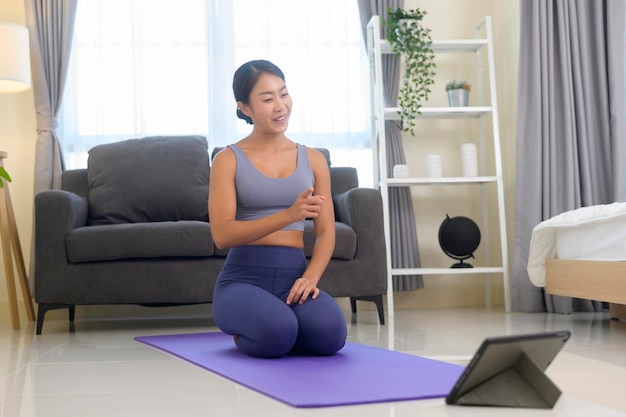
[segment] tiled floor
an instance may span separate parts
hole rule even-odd
[[[47,320],[42,336],[34,336],[34,323],[28,323],[19,331],[11,331],[8,319],[0,319],[0,417],[140,416],[307,417],[353,416],[358,417],[451,416],[546,416],[626,416],[626,323],[611,321],[604,313],[578,313],[567,315],[505,313],[499,310],[461,309],[457,310],[398,310],[385,326],[378,325],[375,312],[360,311],[357,324],[348,324],[350,341],[463,364],[467,362],[485,337],[566,329],[572,331],[572,337],[546,372],[563,393],[553,410],[538,410],[447,406],[443,399],[374,404],[370,405],[304,409],[287,406],[216,375],[134,341],[134,336],[158,334],[209,331],[217,330],[209,316],[169,319],[160,318],[136,320],[77,320],[74,331],[70,332],[65,320]]]

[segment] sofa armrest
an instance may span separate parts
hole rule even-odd
[[[353,188],[343,193],[336,195],[333,199],[335,210],[336,220],[347,224],[355,230],[357,237],[357,252],[356,257],[369,256],[373,256],[385,258],[385,248],[382,199],[379,191],[372,188]]]
[[[352,301],[359,299],[368,299],[377,297],[382,302],[381,296],[387,293],[387,271],[386,246],[384,233],[382,196],[378,190],[370,188],[354,188],[337,195],[333,199],[337,221],[347,224],[354,230],[357,238],[356,253],[351,261],[338,260],[330,263],[325,274],[328,278],[321,281],[320,288],[334,297],[350,297]]]
[[[87,199],[70,192],[59,190],[47,190],[36,195],[35,200],[35,297],[38,302],[47,302],[52,295],[56,303],[60,298],[54,295],[63,294],[65,286],[61,278],[65,276],[68,260],[65,242],[66,235],[73,229],[87,225],[88,211],[88,203]]]
[[[333,196],[341,194],[354,188],[358,188],[359,185],[358,180],[358,176],[356,168],[352,167],[331,167],[330,171],[332,192]]]

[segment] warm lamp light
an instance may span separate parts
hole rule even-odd
[[[24,27],[16,24],[5,22],[0,22],[0,93],[16,93],[28,90],[31,84],[28,30]]]

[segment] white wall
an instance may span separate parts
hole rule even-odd
[[[512,251],[514,200],[515,134],[519,3],[484,0],[405,0],[405,9],[418,8],[428,11],[423,23],[432,30],[433,40],[474,38],[477,26],[485,16],[491,15],[494,35],[494,52],[496,64],[496,79],[502,152],[507,228],[508,260]],[[470,217],[479,224],[483,237],[475,259],[468,261],[477,266],[486,265],[485,255],[481,253],[487,242],[490,242],[490,266],[499,264],[501,258],[499,242],[495,186],[490,186],[488,196],[490,213],[489,234],[485,234],[486,226],[482,221],[482,204],[480,188],[473,186],[413,187],[412,191],[422,266],[438,267],[451,265],[454,261],[444,254],[438,244],[438,229],[446,214]],[[460,145],[466,142],[477,142],[479,127],[477,121],[438,120],[421,122],[415,138],[405,133],[404,143],[407,162],[416,176],[426,176],[425,162],[427,154],[436,153],[443,155],[443,176],[461,176]],[[425,277],[425,289],[408,292],[395,292],[395,308],[433,308],[485,306],[484,275],[437,275]],[[448,105],[444,85],[452,79],[469,81],[473,87],[470,96],[470,105],[475,105],[477,100],[476,81],[476,60],[472,54],[445,54],[437,56],[437,74],[429,105]],[[494,305],[504,305],[502,276],[498,274],[486,278],[492,291],[491,300]],[[489,118],[485,127],[490,132],[491,123]],[[490,133],[487,138],[491,143],[492,137]]]
[[[495,38],[496,73],[500,108],[500,131],[502,143],[508,230],[509,253],[512,253],[515,165],[515,136],[519,5],[519,1],[463,0],[406,0],[406,8],[420,7],[427,10],[426,23],[432,30],[433,39],[472,37],[475,26],[485,15],[492,15]],[[0,95],[0,149],[9,152],[4,164],[14,179],[10,189],[27,268],[30,261],[33,200],[33,180],[36,134],[35,114],[32,91],[9,95]],[[450,276],[426,277],[426,288],[418,291],[396,294],[396,308],[437,308],[484,305],[483,280],[475,276],[451,277]],[[424,261],[450,263],[451,259],[443,255],[434,236],[445,214],[465,200],[455,197],[456,191],[440,200],[429,199],[428,191],[419,191],[414,194],[422,257]],[[405,147],[409,163],[415,171],[423,170],[423,153],[434,152],[446,139],[459,140],[459,131],[435,125],[419,132],[424,140],[409,137],[405,137]],[[439,75],[433,94],[433,100],[445,100],[445,93],[441,89],[449,78],[469,78],[464,74],[472,74],[473,66],[453,61],[451,66],[439,65]],[[0,20],[25,25],[23,0],[0,0]],[[498,276],[492,279],[494,305],[502,304],[501,284]],[[0,303],[7,300],[6,285],[0,283]],[[468,135],[466,126],[461,126],[461,132],[469,138],[475,134],[471,129]],[[4,269],[0,269],[0,280],[4,281]],[[443,153],[447,160],[452,160],[452,154]],[[474,206],[472,216],[481,208]],[[444,169],[456,169],[451,164]],[[439,136],[442,129],[445,133],[444,137]],[[455,146],[447,152],[457,151]]]
[[[8,156],[4,163],[5,167],[11,176],[13,180],[9,187],[16,218],[17,225],[27,269],[30,261],[30,251],[32,228],[34,156],[36,137],[36,130],[34,104],[32,90],[21,93],[13,94],[0,94],[0,150],[7,152]],[[11,22],[25,26],[25,17],[23,0],[0,0],[0,21]],[[0,271],[0,303],[8,300],[5,282],[5,270],[3,266]],[[25,314],[21,309],[20,314],[23,322]],[[21,293],[18,286],[18,299],[22,299]],[[0,311],[0,315],[8,314],[8,311]]]

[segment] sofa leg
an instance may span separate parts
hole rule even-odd
[[[65,308],[69,308],[69,318],[70,322],[73,322],[75,317],[75,305],[60,304],[48,303],[38,303],[38,313],[36,331],[36,335],[41,335],[42,331],[44,318],[46,313],[51,310]]]
[[[363,301],[367,301],[374,302],[377,308],[379,319],[380,324],[383,325],[385,324],[383,304],[383,295],[378,295],[374,296],[350,297],[350,301],[352,313],[353,313],[352,322],[356,322],[356,300]]]
[[[351,297],[350,300],[351,310],[353,315],[356,314],[357,310],[356,305],[356,298]]]

